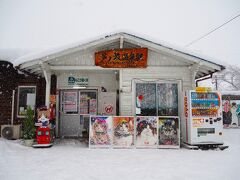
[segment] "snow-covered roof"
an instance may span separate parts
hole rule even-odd
[[[25,55],[30,53],[31,52],[36,52],[39,50],[33,49],[21,49],[13,48],[11,49],[0,49],[0,60],[8,61],[10,62],[14,62],[17,58],[25,56]]]
[[[236,95],[240,96],[240,91],[221,91],[221,94],[224,95]]]
[[[131,40],[138,45],[156,49],[157,50],[161,50],[176,54],[179,56],[183,56],[188,58],[191,61],[195,63],[205,63],[205,67],[204,72],[202,72],[202,75],[198,75],[197,78],[200,78],[218,71],[225,69],[223,63],[215,59],[207,57],[191,51],[163,42],[156,41],[151,38],[141,35],[139,36],[124,32],[117,32],[119,33],[114,33],[110,35],[107,35],[82,42],[78,42],[59,47],[36,53],[32,53],[21,57],[14,60],[13,63],[15,66],[19,66],[21,68],[24,63],[26,68],[28,65],[32,66],[55,58],[75,52],[82,49],[86,49],[95,45],[98,45],[102,43],[106,43],[112,40],[122,38]],[[211,66],[211,69],[206,68]]]

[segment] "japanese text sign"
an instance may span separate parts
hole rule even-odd
[[[148,49],[146,48],[139,48],[135,49],[120,49],[104,51],[96,52],[95,55],[95,64],[96,66],[100,66],[104,68],[146,68],[147,66],[147,59]]]

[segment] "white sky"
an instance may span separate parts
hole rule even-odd
[[[147,0],[143,1],[139,0],[121,0],[117,1],[111,0],[15,0],[0,0],[0,53],[12,49],[45,49],[60,46],[79,41],[85,41],[89,39],[113,32],[125,31],[142,35],[147,36],[158,41],[162,40],[178,46],[183,47],[192,41],[227,21],[233,17],[240,13],[240,0],[173,0]],[[203,39],[187,48],[221,60],[228,63],[240,65],[240,17]]]

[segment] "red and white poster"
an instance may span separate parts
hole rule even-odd
[[[97,113],[97,100],[95,99],[90,99],[89,106],[89,114],[94,115],[98,114]]]
[[[64,104],[63,103],[64,112],[77,112],[77,93],[78,95],[77,91],[68,91],[64,92],[63,100]]]
[[[100,104],[99,102],[100,108],[100,114],[105,115],[116,115],[116,93],[110,92],[102,92],[98,95],[100,95]]]

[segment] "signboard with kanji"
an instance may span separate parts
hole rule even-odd
[[[104,68],[146,68],[147,66],[147,61],[148,49],[146,48],[138,48],[134,49],[119,49],[111,50],[96,52],[95,55],[95,64],[96,66],[100,66]]]

